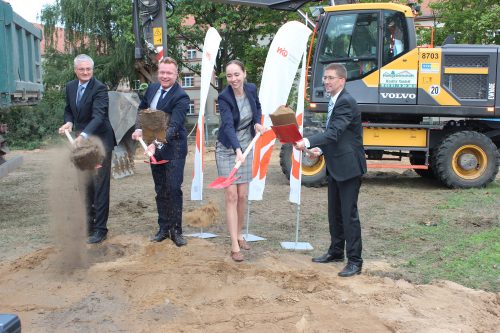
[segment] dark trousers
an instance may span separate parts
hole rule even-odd
[[[110,194],[111,162],[112,152],[106,152],[106,155],[102,163],[102,167],[96,170],[89,171],[94,174],[89,179],[86,190],[86,198],[88,229],[89,233],[99,230],[107,231],[107,222],[109,214]]]
[[[157,210],[158,210],[158,223],[161,230],[169,230],[174,228],[180,233],[182,233],[182,218],[183,196],[182,188],[185,159],[169,160],[168,163],[156,165],[152,164],[151,165],[152,174],[155,186]]]
[[[337,181],[328,175],[328,211],[329,229],[331,237],[331,244],[328,252],[333,255],[340,256],[344,254],[344,248],[349,262],[357,265],[361,265],[363,261],[361,257],[362,247],[361,231],[358,210],[357,206],[358,196],[361,184],[361,176],[352,178],[345,181]]]

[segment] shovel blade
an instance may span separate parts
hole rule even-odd
[[[228,178],[222,177],[218,177],[212,182],[207,186],[210,188],[219,189],[223,188],[222,185],[226,180]]]
[[[153,156],[151,156],[150,159],[150,161],[144,161],[145,163],[154,164],[164,164],[168,162],[167,160],[163,160],[157,161],[155,157]]]
[[[207,186],[210,188],[217,189],[223,189],[229,186],[235,181],[242,177],[238,177],[230,176],[228,177],[219,177]]]

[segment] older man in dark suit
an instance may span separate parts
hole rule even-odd
[[[339,64],[330,64],[325,67],[323,79],[326,92],[330,94],[327,122],[325,131],[299,141],[294,145],[299,149],[313,147],[312,152],[316,155],[324,154],[326,163],[328,178],[328,215],[331,243],[327,253],[311,260],[318,263],[335,262],[340,262],[344,260],[344,247],[348,262],[344,269],[338,275],[342,277],[346,277],[361,273],[363,260],[361,256],[362,248],[361,231],[357,205],[358,197],[362,176],[367,169],[363,144],[361,115],[355,100],[344,88],[346,80],[346,70],[344,66]]]
[[[187,132],[184,125],[190,102],[189,97],[177,82],[178,72],[177,62],[168,56],[160,61],[158,69],[158,83],[150,84],[139,106],[139,110],[148,109],[156,109],[170,114],[170,120],[166,132],[166,142],[158,145],[152,144],[147,148],[154,152],[157,160],[167,160],[167,164],[151,164],[151,168],[155,187],[159,229],[156,235],[151,240],[159,243],[169,237],[179,247],[187,244],[182,235],[182,218],[183,196],[182,187],[184,169],[187,152]],[[132,135],[133,140],[138,140],[142,135],[142,130],[137,121],[136,129]]]
[[[88,55],[80,54],[74,60],[74,69],[77,79],[66,83],[66,105],[64,113],[65,124],[59,128],[59,133],[64,134],[65,129],[70,132],[74,129],[78,135],[75,141],[77,146],[91,135],[101,139],[106,152],[102,167],[98,169],[87,187],[86,197],[89,243],[99,243],[106,239],[108,230],[107,223],[109,212],[110,183],[111,171],[111,153],[116,143],[113,129],[109,120],[108,112],[109,104],[107,87],[93,76],[94,61]]]

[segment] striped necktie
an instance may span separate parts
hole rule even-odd
[[[330,98],[328,106],[328,111],[326,124],[326,128],[328,128],[329,121],[333,111],[334,105],[333,100]]]

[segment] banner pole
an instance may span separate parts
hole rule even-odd
[[[297,204],[296,215],[296,233],[295,242],[297,245],[299,238],[299,233],[300,215],[300,204]]]
[[[249,227],[251,222],[250,213],[251,204],[251,200],[248,200],[247,203],[247,214],[246,227],[246,231],[244,235],[244,239],[248,242],[253,242],[258,241],[265,240],[267,239],[256,235],[254,235],[249,233]]]

